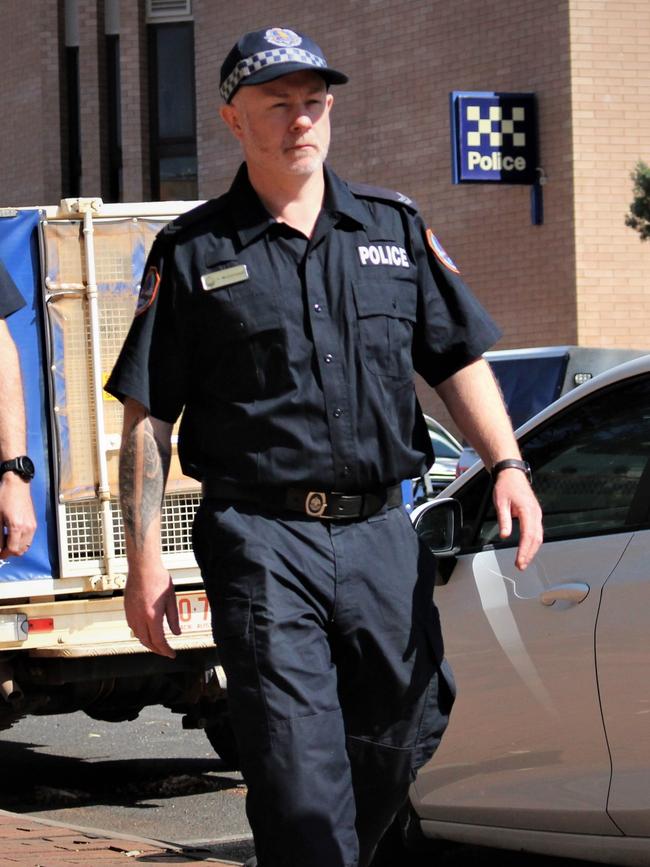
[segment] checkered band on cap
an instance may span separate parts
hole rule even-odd
[[[293,62],[297,62],[317,68],[323,68],[327,65],[325,59],[304,49],[290,46],[285,46],[258,52],[240,61],[231,73],[220,86],[220,92],[223,98],[227,102],[232,94],[240,84],[242,80],[267,67],[277,64],[283,64]]]

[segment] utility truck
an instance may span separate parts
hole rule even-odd
[[[145,706],[160,704],[182,715],[184,727],[204,727],[213,747],[227,763],[236,756],[225,703],[225,681],[211,633],[210,610],[191,546],[191,527],[200,496],[199,483],[183,475],[174,450],[162,511],[163,558],[175,585],[183,635],[168,637],[177,654],[173,660],[148,652],[131,633],[124,616],[122,596],[127,574],[123,525],[118,498],[118,464],[123,406],[102,390],[132,320],[147,252],[157,232],[171,219],[198,203],[103,204],[101,199],[65,199],[56,207],[0,209],[0,256],[26,301],[26,307],[6,320],[20,354],[26,400],[28,452],[37,470],[31,489],[39,527],[27,554],[0,562],[0,729],[6,729],[23,716],[83,711],[92,718],[117,722],[134,719]]]

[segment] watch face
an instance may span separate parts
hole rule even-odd
[[[23,456],[17,459],[17,463],[19,472],[26,478],[30,480],[34,478],[35,472],[35,468],[33,463],[31,459],[27,456]]]
[[[35,472],[35,468],[31,459],[27,456],[21,456],[4,462],[0,466],[0,476],[7,472],[14,472],[26,481],[30,481],[34,478]]]

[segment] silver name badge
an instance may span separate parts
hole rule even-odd
[[[246,265],[238,265],[232,267],[226,268],[202,275],[201,282],[204,290],[209,291],[221,288],[248,280],[249,276],[248,270]]]

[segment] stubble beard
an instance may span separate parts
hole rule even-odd
[[[292,174],[299,176],[306,175],[310,175],[321,170],[327,156],[329,143],[325,145],[319,145],[318,149],[314,152],[304,156],[300,156],[296,161],[290,164],[289,169]]]

